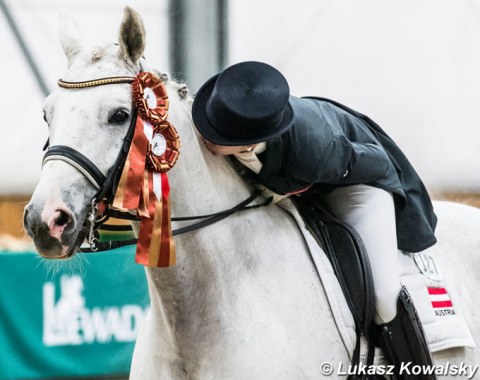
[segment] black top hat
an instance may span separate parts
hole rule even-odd
[[[289,86],[283,75],[277,70],[271,66],[260,62],[249,61],[236,64],[229,67],[206,82],[200,89],[194,99],[192,114],[194,122],[198,130],[203,137],[214,144],[232,146],[253,144],[271,139],[283,133],[294,123],[294,113],[289,101]]]

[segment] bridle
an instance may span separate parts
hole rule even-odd
[[[97,192],[92,200],[90,209],[83,223],[84,226],[70,251],[69,256],[78,250],[82,252],[92,252],[112,249],[127,245],[136,244],[137,239],[132,239],[116,241],[99,242],[98,229],[110,218],[114,218],[135,221],[139,220],[137,216],[133,214],[116,210],[109,207],[113,201],[120,178],[133,138],[135,127],[137,111],[134,105],[130,124],[124,137],[120,151],[113,165],[105,174],[87,157],[72,147],[61,145],[49,146],[48,140],[45,146],[46,152],[43,159],[42,166],[49,161],[62,161],[73,167],[83,175],[95,188]],[[211,214],[185,217],[172,217],[171,221],[179,221],[200,220],[200,221],[173,231],[174,236],[196,230],[221,220],[239,211],[257,208],[269,205],[273,198],[266,199],[263,203],[252,205],[247,205],[259,197],[260,191],[255,190],[252,195],[232,208]],[[115,84],[132,84],[136,77],[124,76],[118,76],[78,82],[65,81],[61,79],[57,82],[60,87],[68,89],[78,89]],[[108,225],[107,230],[124,230],[124,226],[116,226]],[[80,247],[87,237],[88,247]]]

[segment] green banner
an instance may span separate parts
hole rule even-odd
[[[0,252],[0,379],[35,379],[59,377],[64,378],[128,374],[136,335],[145,317],[149,303],[144,267],[134,263],[134,247],[126,247],[106,252],[83,254],[71,261],[64,262],[41,260],[37,254],[30,252],[20,253]]]

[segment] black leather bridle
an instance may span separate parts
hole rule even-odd
[[[135,106],[134,110],[129,127],[123,141],[121,149],[112,167],[104,174],[91,160],[75,149],[68,146],[60,145],[49,146],[49,141],[44,147],[48,149],[44,156],[42,165],[49,161],[60,160],[75,168],[96,188],[97,192],[91,203],[91,208],[83,223],[84,228],[80,232],[70,252],[72,254],[79,249],[83,252],[92,252],[112,249],[127,245],[136,244],[137,239],[131,239],[118,241],[98,242],[98,230],[110,217],[134,221],[140,220],[137,216],[127,212],[121,212],[108,207],[113,201],[134,134],[137,116]],[[183,217],[172,217],[171,221],[179,221],[200,220],[200,221],[173,231],[174,236],[195,230],[217,222],[239,211],[257,208],[269,205],[273,198],[266,199],[263,203],[247,206],[259,196],[260,191],[256,190],[248,198],[230,209],[206,215]],[[80,82],[69,82],[59,79],[58,86],[69,89],[77,89],[112,84],[127,83],[131,84],[135,77],[112,77]],[[110,230],[122,230],[124,226],[108,226]],[[80,247],[87,236],[89,247]]]

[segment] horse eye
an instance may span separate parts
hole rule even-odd
[[[121,124],[125,122],[128,118],[128,116],[129,116],[127,112],[122,110],[118,110],[110,117],[109,122],[109,123],[114,124]]]

